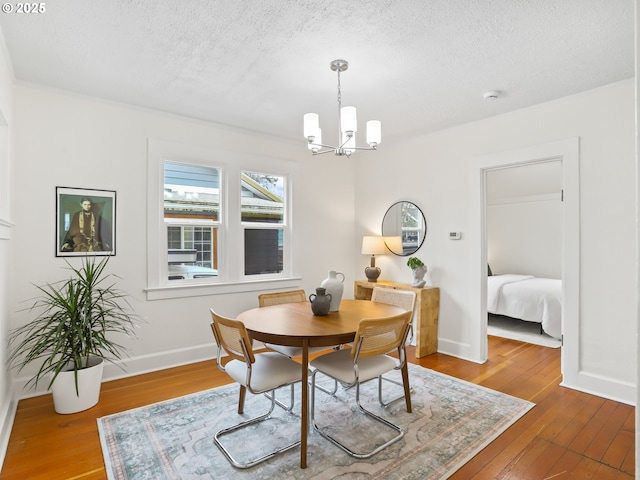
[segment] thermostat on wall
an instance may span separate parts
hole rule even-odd
[[[457,240],[461,239],[461,232],[450,232],[449,234],[449,238],[452,240]]]

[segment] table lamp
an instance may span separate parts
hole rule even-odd
[[[384,238],[379,236],[364,236],[362,243],[362,255],[371,255],[370,266],[365,268],[365,274],[369,282],[376,282],[381,272],[380,268],[375,266],[375,254],[381,255],[386,253]]]

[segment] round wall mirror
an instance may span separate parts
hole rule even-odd
[[[393,253],[399,256],[408,256],[414,254],[421,246],[426,236],[427,227],[425,218],[423,212],[413,203],[406,201],[400,201],[392,205],[385,214],[382,223],[382,236],[384,237],[387,248]]]

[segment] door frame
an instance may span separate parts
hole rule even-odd
[[[487,275],[486,174],[489,170],[553,160],[561,160],[563,199],[562,230],[562,292],[563,296],[562,317],[562,333],[563,337],[562,360],[563,386],[577,386],[579,367],[579,337],[580,227],[579,156],[579,137],[473,157],[470,178],[471,222],[470,228],[471,244],[470,288],[472,311],[472,315],[477,315],[473,322],[472,343],[472,356],[482,363],[488,359],[487,320]]]

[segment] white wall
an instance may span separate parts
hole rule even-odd
[[[7,350],[6,346],[10,320],[10,303],[11,293],[10,270],[13,258],[11,254],[13,222],[11,195],[11,184],[12,164],[9,152],[9,129],[12,123],[12,100],[13,92],[12,81],[9,63],[2,49],[0,49],[0,360],[0,466],[2,463],[8,442],[16,405],[12,400],[11,380],[6,364]]]
[[[147,142],[150,138],[200,147],[241,152],[249,155],[273,157],[298,163],[298,171],[292,194],[296,271],[302,279],[297,283],[311,294],[332,268],[345,273],[349,286],[353,280],[352,246],[354,226],[353,163],[331,157],[311,157],[304,142],[291,143],[195,121],[44,89],[16,86],[15,91],[15,130],[13,136],[15,160],[15,199],[14,258],[18,259],[12,273],[14,293],[10,307],[13,327],[27,322],[28,312],[18,312],[22,301],[33,297],[36,293],[32,283],[40,284],[66,276],[64,258],[55,258],[55,187],[60,186],[115,190],[117,194],[117,255],[111,259],[109,270],[122,277],[121,288],[134,296],[134,308],[148,321],[139,328],[139,339],[123,342],[131,348],[131,359],[127,361],[127,372],[133,374],[214,356],[209,309],[214,306],[221,314],[233,316],[245,309],[257,306],[257,292],[190,297],[185,299],[146,300],[147,274],[146,251],[147,247]],[[113,368],[105,370],[107,379],[124,374],[120,370]]]
[[[635,131],[636,135],[635,142],[635,158],[636,172],[635,176],[636,188],[636,225],[635,234],[636,256],[635,260],[636,274],[636,289],[640,291],[640,195],[638,194],[640,189],[640,137],[639,133],[640,117],[640,77],[639,73],[640,59],[640,37],[638,33],[640,26],[640,5],[638,0],[634,0],[634,7],[635,54],[635,92],[636,96],[634,104],[635,106]],[[636,451],[635,460],[635,474],[636,478],[640,478],[640,416],[636,411],[635,420],[635,447]],[[636,335],[636,354],[634,358],[636,364],[640,364],[640,303],[636,297],[636,320],[638,328]],[[636,408],[640,401],[640,389],[636,389]],[[640,367],[637,372],[636,385],[640,385]]]
[[[557,160],[529,164],[515,167],[489,169],[486,174],[486,208],[487,258],[494,274],[506,273],[529,274],[543,278],[562,279],[563,220],[562,185],[562,162]]]
[[[464,238],[471,225],[472,205],[477,202],[468,195],[472,159],[476,156],[576,137],[580,137],[580,232],[581,250],[579,363],[581,372],[601,380],[612,387],[634,391],[636,380],[636,342],[635,217],[634,80],[627,80],[598,89],[501,116],[464,125],[397,144],[386,142],[377,153],[358,160],[358,174],[356,178],[356,203],[357,235],[377,230],[387,207],[399,199],[411,200],[423,209],[428,225],[427,239],[417,254],[429,267],[428,280],[442,290],[439,332],[439,351],[472,358],[473,320],[478,316],[469,303],[473,291],[480,288],[480,279],[471,278],[470,262],[472,247]],[[385,256],[379,261],[385,279],[407,282],[411,279],[404,258]],[[461,241],[449,240],[449,231],[462,231]],[[356,269],[364,268],[365,260],[359,259]],[[622,399],[633,404],[634,396]],[[609,391],[594,392],[608,397]],[[375,186],[376,195],[369,194]]]
[[[510,273],[535,275],[536,277],[562,279],[562,205],[559,199],[539,201],[527,201],[487,206],[487,229],[488,261],[494,274]]]

